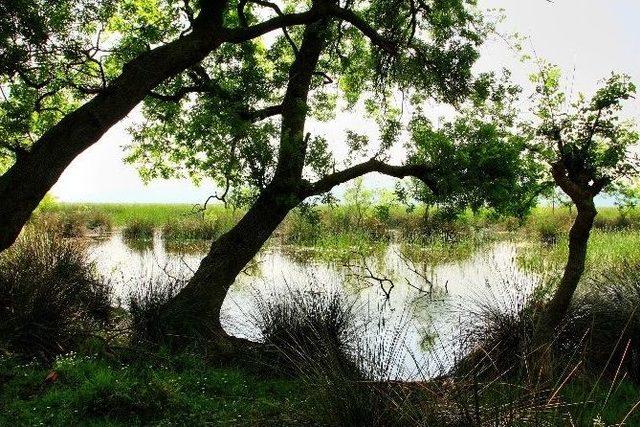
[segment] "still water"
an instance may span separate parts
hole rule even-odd
[[[401,245],[393,243],[380,253],[373,256],[354,255],[347,260],[328,262],[313,256],[303,248],[269,244],[236,280],[229,293],[223,307],[222,322],[228,333],[258,340],[260,336],[255,320],[257,298],[276,298],[279,293],[300,290],[304,292],[340,291],[354,300],[363,343],[368,348],[384,348],[394,360],[396,372],[392,375],[405,379],[433,376],[450,367],[460,350],[459,332],[472,318],[471,314],[482,304],[496,304],[511,310],[539,282],[538,277],[517,267],[516,261],[517,243],[500,242],[486,245],[464,260],[433,265],[426,260],[410,259],[404,255]],[[129,294],[137,287],[153,278],[187,278],[206,254],[207,244],[173,247],[158,234],[149,242],[128,242],[118,233],[106,239],[92,242],[91,255],[95,260],[101,274],[110,279],[115,288],[115,297],[126,303]]]

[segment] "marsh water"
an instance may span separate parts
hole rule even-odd
[[[437,375],[452,365],[461,345],[458,333],[473,320],[473,313],[484,304],[500,305],[506,309],[513,309],[539,280],[534,274],[520,270],[516,262],[518,243],[503,241],[480,246],[472,255],[459,260],[435,265],[425,258],[405,256],[402,243],[391,243],[383,249],[367,256],[355,253],[348,257],[328,260],[309,248],[285,246],[269,243],[238,278],[232,287],[223,305],[222,324],[229,333],[253,339],[261,339],[256,320],[257,303],[296,290],[303,292],[341,292],[354,304],[362,345],[377,352],[384,350],[379,356],[393,359],[396,376],[406,379]],[[188,245],[178,245],[165,241],[159,233],[149,242],[129,242],[117,233],[107,238],[94,241],[90,250],[101,274],[109,278],[114,286],[116,297],[125,304],[130,294],[154,279],[186,278],[196,269],[207,248],[204,242]]]

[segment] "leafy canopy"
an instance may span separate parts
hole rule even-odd
[[[536,86],[536,121],[525,126],[533,142],[533,149],[539,153],[544,161],[563,168],[563,173],[573,184],[593,197],[602,191],[614,193],[619,186],[638,173],[639,160],[633,149],[638,142],[639,136],[633,121],[623,119],[620,114],[626,101],[635,95],[636,88],[628,75],[614,73],[602,82],[601,86],[590,98],[580,93],[575,101],[571,101],[562,90],[560,69],[544,63],[539,72],[531,77]]]
[[[476,10],[474,0],[396,1],[348,1],[343,4],[371,25],[393,48],[389,49],[374,42],[360,29],[339,19],[327,21],[328,35],[312,87],[309,105],[301,106],[309,116],[321,121],[329,121],[345,110],[360,113],[377,123],[378,131],[364,135],[348,129],[344,141],[330,141],[335,135],[311,135],[307,137],[306,176],[319,178],[368,156],[387,159],[390,148],[399,142],[405,131],[401,110],[393,104],[400,92],[408,104],[418,109],[428,100],[456,105],[471,103],[478,109],[491,97],[495,105],[511,95],[504,86],[499,89],[490,75],[474,77],[471,68],[478,56],[478,49],[491,27]],[[289,28],[285,33],[236,45],[225,45],[195,69],[189,70],[162,86],[144,105],[145,121],[131,130],[135,140],[129,149],[128,161],[136,164],[145,179],[189,176],[197,181],[209,177],[225,189],[248,191],[253,194],[269,184],[275,170],[280,131],[277,110],[289,79],[289,70],[301,41],[302,28]],[[433,129],[426,119],[418,114],[408,126],[411,137],[408,162],[428,162],[440,176],[437,183],[441,199],[453,206],[494,204],[511,212],[527,209],[513,201],[515,191],[521,192],[527,206],[531,203],[527,185],[537,171],[520,156],[524,143],[490,123],[489,117],[474,119],[470,109],[458,121],[441,129]],[[270,11],[255,2],[249,2],[247,21]],[[339,143],[347,146],[348,156],[337,160],[329,147]],[[304,10],[308,3],[288,1],[283,13]],[[375,132],[379,135],[378,147],[372,152],[370,137]],[[260,115],[273,107],[276,114]]]

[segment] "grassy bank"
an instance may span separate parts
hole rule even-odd
[[[142,425],[219,425],[223,426],[244,425],[304,425],[313,420],[303,382],[294,379],[262,378],[240,367],[216,367],[206,363],[201,357],[187,354],[169,357],[158,354],[150,355],[149,359],[127,362],[91,355],[74,354],[59,357],[51,366],[35,364],[17,364],[15,360],[0,359],[0,370],[3,385],[0,391],[0,425],[94,425],[117,426]]]
[[[438,381],[399,385],[377,383],[367,401],[351,401],[351,410],[356,411],[355,405],[361,404],[363,414],[395,407],[396,413],[386,413],[384,419],[372,424],[335,420],[336,416],[344,415],[325,394],[328,390],[320,388],[304,377],[282,377],[259,374],[256,366],[216,366],[195,355],[151,355],[147,361],[124,361],[92,355],[73,354],[59,357],[52,365],[20,364],[10,359],[0,359],[0,372],[3,384],[0,390],[0,425],[90,425],[113,426],[148,425],[283,426],[405,425],[484,426],[514,418],[512,425],[528,426],[557,425],[599,426],[616,425],[625,419],[625,425],[637,425],[640,419],[632,409],[640,392],[639,387],[629,380],[614,382],[584,377],[572,379],[561,387],[550,391],[539,390],[535,392],[524,385],[494,382]],[[333,391],[348,397],[350,393],[335,383]],[[366,383],[355,383],[350,386],[356,389]],[[477,414],[480,422],[473,422]],[[477,403],[479,413],[474,412]]]
[[[634,264],[640,262],[640,231],[634,230],[617,230],[613,231],[599,230],[594,230],[591,235],[587,252],[586,271],[586,276],[596,276],[604,271],[614,268],[623,268],[626,263]],[[568,255],[568,239],[566,234],[562,234],[555,242],[551,244],[533,240],[518,250],[518,264],[523,268],[538,272],[557,274],[563,269]]]

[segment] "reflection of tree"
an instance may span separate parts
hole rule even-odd
[[[387,275],[380,272],[381,269],[372,267],[370,263],[370,258],[363,253],[353,251],[351,254],[350,260],[341,265],[347,269],[346,277],[354,280],[359,284],[363,284],[367,287],[374,286],[378,286],[382,292],[386,300],[390,299],[392,291],[396,286],[396,282],[391,278],[398,275],[394,271]],[[415,262],[406,256],[399,250],[393,249],[393,255],[397,257],[409,272],[413,273],[417,278],[418,285],[413,280],[405,275],[403,278],[407,286],[418,292],[419,298],[426,297],[432,300],[434,296],[434,283],[427,275],[426,269],[418,267]],[[445,283],[445,293],[448,293],[447,286]],[[386,265],[383,259],[380,265]]]
[[[369,264],[368,264],[366,255],[358,252],[352,252],[352,258],[360,261],[355,263],[349,261],[342,266],[350,271],[345,275],[349,278],[353,278],[360,282],[368,283],[372,286],[377,284],[384,295],[386,300],[390,300],[391,293],[395,286],[394,282],[390,278],[376,274]]]

